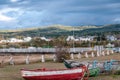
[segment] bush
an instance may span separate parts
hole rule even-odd
[[[68,49],[68,48],[57,47],[56,50],[56,54],[57,62],[63,62],[62,59],[62,58],[66,59],[70,59],[70,55]]]

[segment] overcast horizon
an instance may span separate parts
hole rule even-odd
[[[52,25],[57,24],[71,26],[91,25],[99,25],[116,24],[120,24],[120,1],[118,0],[0,0],[0,29],[10,29],[23,28],[27,28]]]

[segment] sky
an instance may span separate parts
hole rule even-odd
[[[120,22],[120,0],[0,0],[0,29],[10,29],[27,28],[36,27],[54,25],[58,24],[63,25],[72,26],[91,25],[98,25],[115,24],[119,24]]]

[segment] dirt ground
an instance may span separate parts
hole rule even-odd
[[[26,59],[28,55],[3,55],[1,56],[0,57],[0,64],[8,65],[10,62],[10,58],[12,57],[14,64],[26,64]],[[78,54],[76,54],[74,55],[74,59],[80,61],[88,61],[99,60],[97,61],[110,60],[112,59],[116,60],[120,60],[120,53],[115,53],[113,54],[112,54],[104,56],[95,57],[91,57],[91,55],[89,55],[89,58],[85,58],[84,55],[81,55],[82,58],[79,59],[77,58]],[[41,62],[41,54],[29,54],[29,63]],[[45,61],[53,61],[53,54],[46,54],[44,55],[45,57]]]
[[[0,56],[0,65],[1,63],[5,65],[9,65],[11,57],[12,57],[13,61],[15,65],[20,64],[26,64],[26,60],[27,56],[29,56],[29,63],[32,63],[41,62],[41,54],[32,54],[28,55],[5,55]],[[44,55],[45,57],[45,59],[46,61],[51,60],[52,62],[53,58],[53,55],[49,54]]]

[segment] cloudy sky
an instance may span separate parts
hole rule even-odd
[[[111,24],[120,23],[120,0],[0,0],[0,29],[10,29],[23,28],[36,27],[41,26],[45,26],[57,24],[74,26],[85,25],[98,25]]]

